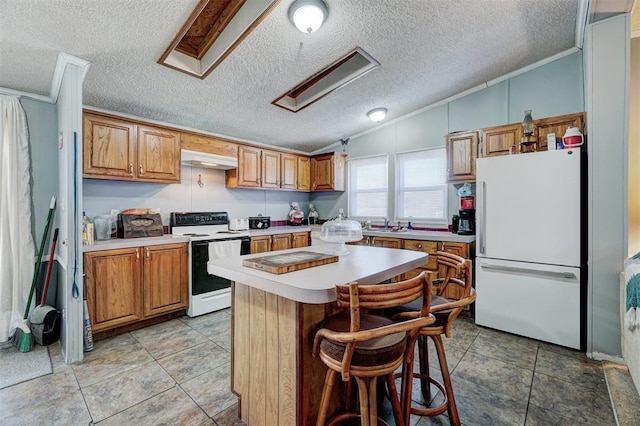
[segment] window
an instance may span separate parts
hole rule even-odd
[[[447,223],[447,195],[446,172],[446,156],[444,148],[426,150],[396,154],[397,197],[396,202],[396,218],[405,220],[409,219],[435,223]]]
[[[378,156],[352,160],[349,161],[349,191],[348,195],[349,215],[352,218],[356,217],[363,218],[388,218],[388,159],[387,154],[382,156]]]

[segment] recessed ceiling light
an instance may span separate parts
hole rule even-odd
[[[306,33],[312,33],[318,30],[328,16],[328,10],[325,3],[321,0],[297,0],[289,7],[289,18],[299,31]]]
[[[382,121],[386,117],[387,109],[388,108],[377,108],[370,110],[367,114],[367,116],[374,122],[378,122]]]

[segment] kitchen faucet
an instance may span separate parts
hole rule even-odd
[[[388,229],[389,220],[386,218],[385,219],[385,224],[384,228],[385,230]]]

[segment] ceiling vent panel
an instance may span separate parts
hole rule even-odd
[[[335,90],[346,85],[380,65],[381,64],[359,47],[325,68],[305,80],[283,95],[272,102],[275,105],[295,113],[310,105]]]
[[[160,59],[158,63],[203,79],[219,65],[250,33],[266,16],[280,0],[201,0]]]

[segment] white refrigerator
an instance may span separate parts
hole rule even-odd
[[[576,349],[584,349],[583,298],[581,272],[583,261],[581,233],[581,154],[579,149],[566,149],[495,157],[479,158],[476,163],[476,283],[477,297],[475,311],[476,324]]]

